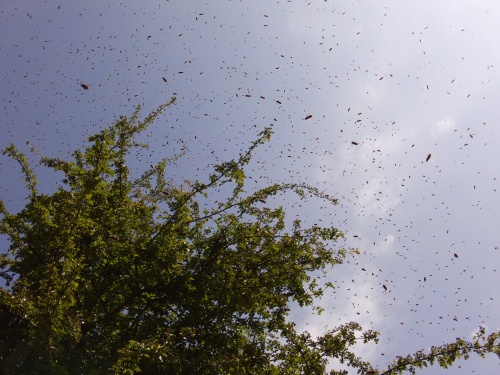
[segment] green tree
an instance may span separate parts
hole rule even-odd
[[[290,302],[309,307],[331,284],[321,285],[317,277],[358,250],[334,249],[335,241],[344,235],[338,229],[315,226],[303,228],[299,219],[288,229],[283,208],[271,209],[263,204],[266,198],[288,190],[304,198],[312,195],[336,204],[336,200],[305,184],[275,184],[250,193],[244,190],[245,169],[255,148],[271,138],[271,130],[266,128],[238,159],[216,165],[206,181],[185,182],[181,187],[165,177],[165,167],[176,158],[165,159],[148,169],[138,178],[133,179],[127,166],[127,157],[134,147],[145,147],[134,140],[175,98],[141,121],[138,108],[130,118],[121,117],[114,125],[89,138],[89,146],[73,153],[73,161],[42,157],[41,164],[63,174],[60,186],[51,194],[38,193],[36,178],[24,155],[11,145],[3,151],[20,164],[29,193],[27,206],[16,214],[9,213],[0,200],[0,231],[10,239],[10,248],[1,254],[0,273],[7,287],[0,290],[0,372],[4,374],[160,374],[324,374],[328,358],[336,358],[361,374],[397,374],[434,363],[447,367],[456,359],[474,352],[482,356],[489,352],[500,353],[497,333],[487,336],[483,329],[472,343],[463,340],[395,360],[386,370],[377,370],[353,353],[356,342],[378,341],[378,331],[362,331],[357,323],[344,324],[315,339],[308,332],[298,332],[289,316]],[[220,203],[205,206],[215,192]],[[346,370],[332,370],[330,374],[347,374]],[[227,197],[221,201],[219,191],[228,191]]]

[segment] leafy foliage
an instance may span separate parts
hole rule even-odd
[[[430,353],[397,358],[387,370],[380,372],[354,354],[353,348],[358,341],[378,341],[378,332],[362,331],[357,323],[345,324],[315,339],[307,332],[298,332],[289,317],[289,305],[311,306],[330,284],[320,285],[315,275],[341,263],[349,251],[333,249],[333,243],[344,235],[338,229],[313,226],[305,229],[297,219],[289,231],[285,227],[285,214],[283,208],[271,209],[264,205],[266,198],[290,190],[303,198],[312,195],[336,204],[336,200],[305,184],[275,184],[251,193],[244,191],[245,170],[254,149],[271,138],[271,129],[265,129],[237,159],[216,165],[206,182],[194,181],[179,187],[165,177],[165,167],[176,158],[162,160],[134,180],[127,166],[127,157],[133,147],[145,147],[134,140],[165,108],[174,102],[175,98],[139,122],[139,107],[130,118],[122,117],[111,127],[89,138],[90,145],[84,150],[74,152],[72,161],[43,157],[41,164],[64,174],[61,185],[50,195],[38,193],[36,178],[24,155],[11,145],[3,152],[20,164],[29,193],[29,202],[18,214],[11,214],[0,200],[0,231],[10,239],[10,248],[2,253],[0,260],[1,275],[9,289],[0,289],[0,369],[1,373],[102,374],[168,373],[189,374],[323,374],[329,358],[336,358],[362,374],[396,374],[435,363],[447,368],[456,358],[475,352],[482,356],[490,351],[499,354],[498,333],[486,337],[483,329],[472,344],[460,339],[455,343],[431,349]],[[213,207],[202,207],[201,201],[223,185],[230,186],[228,198]],[[347,374],[346,370],[332,370],[330,374]]]

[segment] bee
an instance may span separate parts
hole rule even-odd
[[[385,291],[389,290],[388,289],[386,285],[382,285]]]
[[[163,80],[166,84],[167,80],[165,77],[162,77]]]
[[[358,145],[358,142],[352,141],[351,144],[356,145]]]
[[[427,159],[426,157],[426,162],[428,162],[430,160],[431,156],[431,154],[428,154]]]
[[[308,120],[312,118],[312,115],[307,115],[305,118],[305,120]]]
[[[82,83],[80,85],[84,90],[88,90],[89,89],[89,85]]]
[[[281,105],[283,103],[280,101],[276,100],[277,103]]]

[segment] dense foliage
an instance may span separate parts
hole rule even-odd
[[[322,285],[315,276],[341,263],[351,250],[334,249],[335,240],[344,235],[336,228],[302,227],[298,219],[287,229],[283,208],[271,209],[266,206],[266,198],[288,190],[304,198],[311,195],[336,203],[334,199],[305,184],[277,184],[249,193],[244,190],[245,170],[254,149],[270,138],[271,130],[266,128],[239,158],[215,166],[207,181],[186,182],[180,187],[165,176],[165,167],[174,159],[165,159],[149,168],[137,179],[132,178],[126,162],[132,148],[145,146],[136,143],[134,137],[146,128],[173,99],[143,120],[139,121],[139,109],[129,118],[122,117],[112,126],[89,138],[89,147],[74,152],[72,161],[42,156],[40,164],[63,173],[61,185],[50,195],[38,193],[36,178],[24,155],[11,145],[3,152],[20,163],[29,192],[28,203],[18,214],[9,213],[0,200],[1,223],[0,232],[8,236],[11,248],[2,250],[0,271],[6,287],[0,289],[0,372],[4,374],[135,374],[323,374],[329,358],[335,358],[362,374],[395,374],[437,362],[444,367],[470,352],[499,354],[498,333],[487,336],[483,330],[472,343],[459,339],[454,343],[397,359],[385,370],[377,370],[353,353],[356,342],[377,341],[378,332],[364,331],[355,322],[343,325],[316,338],[305,332],[298,332],[289,316],[289,303],[294,302],[301,306],[311,305],[332,284]],[[222,190],[229,192],[225,199],[210,194],[220,195]],[[332,370],[330,374],[344,374],[347,370]]]

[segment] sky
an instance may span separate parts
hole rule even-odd
[[[175,181],[206,178],[213,164],[238,156],[264,127],[271,126],[274,132],[271,142],[259,148],[247,170],[249,188],[262,188],[272,182],[306,182],[339,199],[337,207],[315,199],[304,203],[289,194],[268,200],[270,206],[283,205],[291,218],[299,217],[310,224],[336,225],[347,237],[338,247],[359,247],[361,255],[330,271],[327,277],[338,287],[320,301],[326,310],[319,318],[308,312],[293,311],[299,326],[316,334],[353,319],[382,333],[380,344],[359,349],[359,353],[381,366],[395,356],[411,353],[463,337],[470,339],[480,324],[492,332],[500,327],[500,241],[496,232],[500,215],[500,129],[498,105],[500,90],[500,4],[495,1],[335,1],[233,0],[193,1],[180,0],[128,2],[108,1],[5,1],[0,2],[0,150],[14,142],[36,165],[37,155],[30,152],[30,143],[44,155],[66,157],[89,137],[141,104],[145,115],[174,96],[178,99],[142,137],[152,149],[131,161],[137,172],[155,162],[185,150],[186,154],[168,172]],[[17,165],[3,155],[0,159],[0,195],[10,210],[22,209],[26,193]],[[498,358],[483,359],[456,362],[453,374],[498,374]],[[56,180],[39,168],[35,168],[44,191],[52,191]],[[445,370],[431,367],[420,374],[442,374]]]

